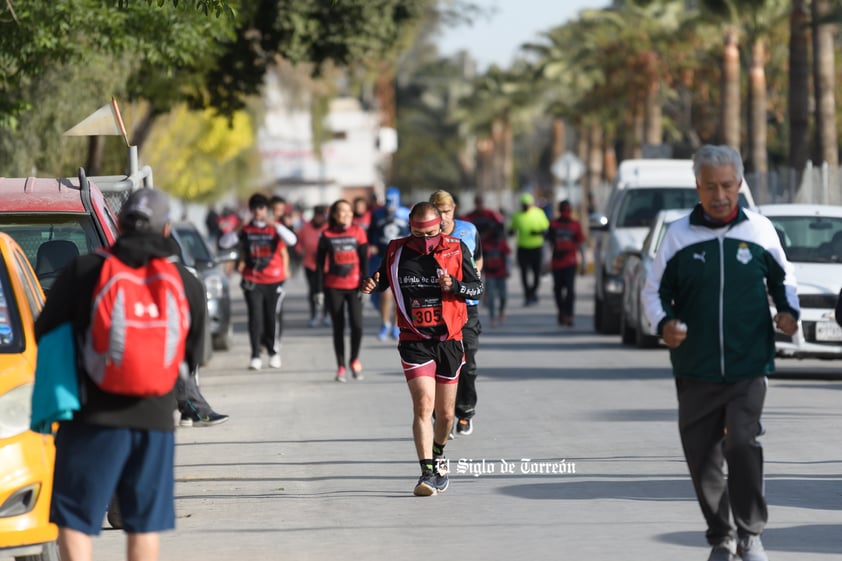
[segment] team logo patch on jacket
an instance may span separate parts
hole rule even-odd
[[[737,257],[736,255],[738,261],[745,265],[753,258],[747,244],[743,242],[738,246]]]

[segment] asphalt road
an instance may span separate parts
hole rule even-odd
[[[486,328],[481,339],[478,411],[473,435],[452,440],[445,450],[451,461],[451,487],[444,495],[420,499],[411,495],[418,473],[410,431],[411,405],[393,341],[379,342],[375,337],[379,322],[368,304],[362,356],[366,380],[341,384],[332,381],[335,369],[329,328],[307,328],[302,277],[289,282],[281,370],[246,371],[248,354],[243,303],[236,287],[236,344],[230,352],[216,354],[202,374],[203,392],[218,411],[232,415],[228,423],[214,427],[181,429],[177,431],[176,484],[177,530],[162,536],[163,561],[284,560],[424,560],[446,557],[474,560],[570,559],[671,561],[707,558],[703,521],[685,468],[676,427],[676,402],[666,349],[638,350],[621,346],[619,336],[597,336],[592,329],[592,278],[580,276],[575,329],[556,326],[548,278],[544,276],[539,307],[524,308],[517,279],[510,279],[509,319],[501,328]],[[772,561],[830,560],[842,557],[842,392],[842,381],[810,379],[842,371],[842,362],[789,360],[778,363],[792,379],[771,379],[764,418],[769,525],[763,539]],[[95,559],[109,561],[124,558],[124,535],[106,528],[95,544]]]

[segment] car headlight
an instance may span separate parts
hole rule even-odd
[[[612,277],[605,280],[605,292],[613,294],[619,294],[623,293],[623,289],[624,287],[622,278],[616,277]]]
[[[17,387],[0,396],[0,438],[8,438],[20,434],[29,430],[31,414],[31,399],[33,388],[33,383],[28,383]]]
[[[224,294],[224,283],[221,277],[222,276],[214,275],[205,277],[204,282],[208,300],[221,298]]]

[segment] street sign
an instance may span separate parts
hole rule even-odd
[[[584,164],[571,151],[566,151],[550,167],[551,171],[556,178],[568,184],[574,183],[578,181],[584,172]]]

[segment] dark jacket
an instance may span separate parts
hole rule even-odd
[[[175,388],[164,396],[144,398],[111,394],[100,389],[87,374],[77,360],[77,368],[79,372],[82,407],[75,415],[73,421],[103,426],[170,431],[174,429],[173,413],[176,408]],[[78,257],[65,268],[52,287],[42,311],[35,324],[36,339],[65,322],[71,321],[76,341],[77,356],[81,356],[80,345],[90,324],[92,298],[104,260],[100,254],[89,254]],[[206,313],[205,291],[201,282],[181,264],[177,264],[190,308],[191,324],[187,337],[185,359],[191,369],[197,366],[201,358],[203,329]],[[129,266],[141,266],[154,257],[166,257],[176,254],[177,246],[159,234],[128,234],[120,237],[110,249],[115,255]]]
[[[703,218],[701,205],[697,205],[691,214],[672,223],[665,234],[642,294],[647,317],[661,335],[665,322],[678,318],[688,326],[687,338],[670,353],[674,375],[712,382],[730,382],[765,375],[774,371],[775,342],[773,324],[769,308],[770,296],[778,312],[788,312],[797,320],[800,312],[794,269],[787,260],[774,227],[766,217],[747,209],[740,209],[737,217],[726,226],[716,228],[708,225]]]

